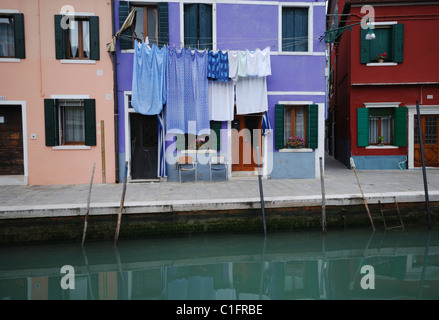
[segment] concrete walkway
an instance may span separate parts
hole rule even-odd
[[[258,177],[216,182],[205,181],[180,183],[176,182],[127,183],[124,207],[124,213],[133,213],[224,210],[245,209],[260,207]],[[89,184],[77,185],[33,186],[0,186],[0,219],[57,216],[75,216],[84,214],[86,210]],[[371,170],[357,171],[361,186],[368,203],[393,202],[395,196],[398,202],[425,202],[423,176],[421,168],[414,170]],[[301,180],[263,180],[263,188],[265,208],[312,206],[320,206],[322,202],[321,179]],[[358,205],[364,202],[353,170],[348,169],[332,157],[327,155],[324,179],[327,206],[336,205]],[[113,214],[118,213],[124,184],[96,184],[92,187],[90,215]],[[427,169],[429,201],[439,201],[439,170]]]

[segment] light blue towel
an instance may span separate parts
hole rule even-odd
[[[146,115],[158,115],[162,110],[163,106],[166,102],[166,77],[167,47],[160,49],[154,43],[151,48],[144,43],[140,44],[137,40],[134,47],[133,75],[132,82],[132,97],[131,104],[137,112]]]

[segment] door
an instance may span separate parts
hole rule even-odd
[[[0,175],[24,175],[23,139],[22,130],[22,117],[21,106],[9,105],[1,105],[0,108]]]
[[[421,123],[423,142],[424,152],[425,166],[430,167],[439,167],[439,152],[438,129],[438,115],[421,115]],[[418,123],[417,116],[415,116],[414,135],[414,163],[415,167],[421,167],[422,165],[420,142],[418,130]]]
[[[262,114],[252,114],[250,115],[235,115],[234,120],[232,123],[232,171],[254,171],[257,167],[257,160],[256,147],[259,146],[261,156],[262,142],[262,135],[261,126]]]
[[[148,116],[135,113],[131,113],[130,126],[131,124],[131,177],[133,180],[138,179],[150,179],[157,178],[158,158],[158,120],[156,115]]]

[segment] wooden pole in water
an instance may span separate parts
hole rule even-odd
[[[356,177],[358,185],[360,189],[365,206],[370,220],[373,230],[374,231],[376,230],[374,224],[374,223],[369,210],[366,199],[365,198],[361,187],[358,175],[356,171],[356,169],[354,161],[352,157],[350,159],[351,168],[352,167]]]
[[[126,162],[125,165],[125,176],[123,186],[123,190],[121,198],[120,206],[118,215],[116,232],[115,233],[114,246],[116,246],[118,239],[120,228],[121,221],[124,202],[126,190],[127,174],[127,170],[128,162]]]
[[[322,157],[319,157],[320,169],[321,188],[322,192],[322,230],[323,234],[326,234],[326,211],[325,196],[324,177],[323,166],[322,161]]]
[[[424,153],[423,140],[421,123],[420,114],[420,110],[418,101],[416,102],[417,114],[417,118],[418,130],[420,145],[421,156],[422,166],[423,175],[424,187],[426,203],[427,216],[428,222],[428,228],[430,231],[431,227],[430,210],[429,203],[429,199],[427,181]]]
[[[259,183],[260,197],[262,213],[263,222],[264,236],[266,236],[267,235],[266,228],[265,214],[264,201],[263,191],[262,180],[260,169],[260,158],[259,147],[256,147],[257,152],[258,166],[258,177]]]
[[[92,172],[89,189],[88,196],[87,204],[87,208],[84,221],[84,226],[82,239],[81,246],[83,246],[85,241],[86,233],[88,222],[88,217],[90,204],[91,192],[94,174],[95,168],[95,163],[93,163],[93,167]]]
[[[102,181],[105,185],[106,181],[106,172],[105,155],[105,135],[104,126],[104,122],[105,121],[101,120],[101,144],[102,162]]]

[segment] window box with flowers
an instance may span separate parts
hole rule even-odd
[[[298,136],[294,137],[289,137],[289,138],[286,143],[286,147],[290,149],[300,149],[305,147],[305,141],[302,137]]]
[[[383,63],[388,57],[386,52],[382,53],[381,53],[376,56],[376,58],[379,63]]]

